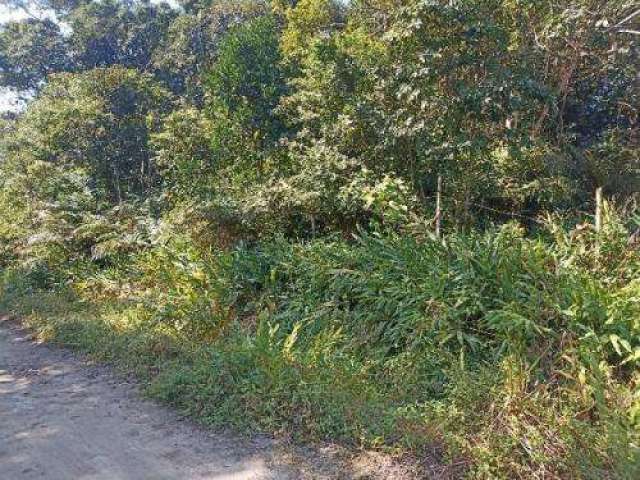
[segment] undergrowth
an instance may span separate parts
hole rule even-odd
[[[271,432],[300,439],[335,440],[356,446],[413,452],[416,456],[437,451],[441,462],[462,465],[462,474],[474,478],[640,478],[640,253],[626,244],[628,233],[621,223],[612,220],[600,235],[587,229],[570,232],[552,225],[532,239],[513,223],[483,234],[456,234],[442,242],[406,236],[363,234],[354,239],[326,238],[297,244],[281,240],[238,247],[227,252],[203,253],[182,236],[100,268],[78,262],[54,274],[42,266],[9,267],[2,272],[1,308],[23,318],[45,338],[78,349],[134,373],[147,383],[149,393],[208,424]]]

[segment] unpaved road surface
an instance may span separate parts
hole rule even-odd
[[[136,384],[114,374],[108,367],[94,364],[67,350],[35,342],[29,333],[7,317],[0,316],[0,480],[388,480],[453,479],[436,463],[425,471],[406,459],[365,451],[354,452],[335,445],[298,446],[263,437],[240,439],[233,435],[212,432],[178,416],[175,412],[142,398]]]
[[[293,479],[301,477],[289,467],[276,467],[272,461],[272,448],[268,440],[240,441],[209,432],[178,418],[171,411],[139,398],[135,386],[115,377],[104,367],[88,364],[67,351],[34,343],[26,332],[15,326],[0,325],[0,480],[188,480]]]

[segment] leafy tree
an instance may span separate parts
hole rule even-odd
[[[59,15],[63,15],[82,4],[87,3],[92,0],[0,0],[0,5],[6,5],[11,8],[16,9],[20,9],[33,18],[37,18],[37,12],[44,12],[51,11],[55,14]]]
[[[176,14],[166,3],[155,5],[145,2],[129,4],[116,0],[101,0],[97,2],[88,2],[74,9],[64,19],[71,30],[69,41],[70,52],[76,69],[87,69],[117,65],[121,65],[149,71],[152,65],[151,60],[154,51],[163,39],[171,21],[175,18]]]
[[[327,36],[341,23],[342,11],[340,3],[334,0],[301,0],[289,6],[285,11],[286,26],[282,35],[282,49],[287,59],[300,60],[305,54],[308,47],[317,37]]]
[[[248,235],[255,231],[257,217],[250,205],[250,195],[270,174],[281,166],[278,141],[286,132],[282,122],[274,111],[286,89],[285,74],[280,65],[278,27],[272,15],[262,15],[249,20],[230,29],[219,44],[215,62],[205,84],[207,103],[203,113],[191,108],[179,111],[167,118],[162,132],[154,137],[157,158],[174,200],[190,205],[193,210],[188,216],[192,225],[204,225],[216,238],[210,242],[227,245],[229,239]],[[210,236],[200,228],[198,232],[199,242]]]
[[[68,50],[68,41],[61,32],[58,24],[50,20],[29,19],[19,22],[10,22],[0,26],[0,85],[21,91],[38,89],[49,74],[63,71],[69,68],[71,61]]]
[[[610,101],[602,93],[602,85],[626,86],[622,89],[607,88],[613,102],[617,91],[630,91],[631,77],[612,83],[605,67],[594,70],[591,58],[613,58],[626,51],[618,60],[637,64],[634,48],[629,44],[612,56],[608,54],[615,42],[604,29],[598,29],[598,20],[619,10],[624,2],[607,2],[606,7],[591,11],[576,4],[559,10],[548,4],[461,1],[452,3],[416,3],[399,10],[387,35],[395,64],[385,82],[388,126],[386,140],[394,139],[389,155],[412,160],[416,179],[429,191],[438,172],[448,176],[448,191],[461,215],[468,214],[469,202],[489,204],[501,210],[535,210],[575,202],[572,192],[585,191],[585,185],[576,171],[580,156],[587,154],[584,141],[576,142],[576,128],[589,117],[572,118],[568,106],[577,103],[584,104],[585,92],[576,89],[590,77],[594,96],[600,91],[598,104],[603,107]],[[620,122],[620,117],[615,112],[608,121]],[[616,67],[615,71],[622,75],[625,69]]]
[[[230,29],[267,12],[265,3],[245,0],[233,1],[224,0],[220,2],[213,2],[210,6],[187,9],[187,14],[179,15],[171,24],[160,46],[153,53],[153,64],[158,76],[176,93],[185,96],[192,102],[199,106],[203,105],[203,79],[213,67],[221,40]]]
[[[629,15],[631,4],[623,1],[596,2],[592,10],[588,2],[579,9],[568,7],[560,12],[561,23],[549,25],[549,35],[541,40],[553,51],[558,61],[551,70],[551,87],[558,92],[558,103],[548,111],[550,129],[546,133],[565,150],[573,165],[573,175],[579,183],[581,191],[589,195],[597,187],[605,187],[609,194],[626,196],[640,190],[640,157],[638,153],[638,106],[640,102],[640,85],[637,74],[640,57],[636,37],[632,34],[619,33],[614,25]]]
[[[388,49],[384,44],[356,26],[325,39],[316,39],[309,47],[296,76],[290,79],[291,94],[282,99],[280,108],[292,128],[298,130],[297,141],[304,143],[320,141],[336,146],[343,154],[360,159],[368,168],[386,170],[393,168],[386,160],[382,159],[376,149],[383,126],[382,111],[376,97],[377,84],[381,81],[380,73],[388,64]]]
[[[169,108],[170,96],[147,75],[121,67],[111,67],[106,69],[96,69],[80,74],[61,74],[54,76],[37,98],[18,120],[7,151],[8,156],[15,156],[27,169],[32,162],[43,162],[62,166],[70,169],[81,168],[89,175],[91,187],[99,198],[112,202],[119,202],[133,195],[143,195],[149,193],[155,182],[156,173],[147,144],[150,133],[155,129],[159,121],[159,116]]]
[[[44,2],[41,8],[52,9],[56,12],[56,20],[31,18],[6,24],[0,30],[0,86],[11,87],[20,90],[41,88],[49,74],[60,72],[76,72],[98,67],[121,65],[151,72],[154,68],[151,61],[153,53],[164,38],[171,22],[178,13],[165,3],[155,5],[148,2],[122,2],[118,0],[101,0],[96,2],[87,1],[71,2]]]
[[[213,152],[220,164],[238,161],[260,169],[261,161],[284,132],[283,123],[273,112],[286,91],[285,73],[280,65],[280,58],[278,31],[275,20],[272,16],[264,15],[230,31],[220,44],[217,61],[208,79],[207,86],[210,97],[209,114],[215,123],[212,141]]]
[[[211,120],[206,117],[202,111],[194,108],[185,108],[173,112],[164,119],[161,130],[151,137],[154,150],[156,165],[166,183],[165,187],[171,200],[178,201],[200,200],[205,197],[206,193],[215,183],[216,168],[212,163],[211,141],[213,126]]]
[[[509,30],[499,23],[490,13],[499,7],[500,2],[475,4],[471,2],[439,3],[415,3],[400,11],[389,33],[390,46],[395,63],[385,84],[388,107],[386,135],[392,140],[390,153],[399,161],[404,157],[410,175],[426,196],[433,193],[436,175],[445,175],[449,193],[462,205],[464,201],[490,196],[493,189],[492,151],[510,140],[512,133],[505,125],[516,109],[534,111],[542,96],[536,96],[535,85],[530,77],[520,78],[517,66],[506,63],[509,56]]]

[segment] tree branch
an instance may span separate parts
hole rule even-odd
[[[616,31],[618,32],[616,33],[627,33],[636,35],[640,35],[640,31],[639,30],[625,29],[621,29]]]
[[[629,21],[639,15],[640,15],[640,10],[637,10],[637,11],[631,14],[622,20],[613,27],[614,29],[622,26]]]

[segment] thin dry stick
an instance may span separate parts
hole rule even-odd
[[[598,187],[596,190],[596,200],[595,223],[596,232],[600,232],[602,228],[602,187]]]
[[[437,181],[437,189],[436,202],[435,225],[435,233],[437,238],[441,238],[441,219],[442,215],[441,206],[442,184],[442,176],[438,174]]]

